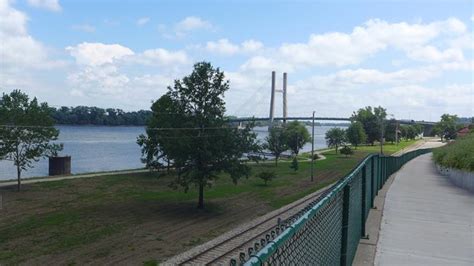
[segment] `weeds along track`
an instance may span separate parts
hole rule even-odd
[[[332,184],[301,199],[256,219],[252,222],[246,224],[204,244],[172,258],[163,264],[166,265],[228,265],[234,263],[239,264],[247,260],[251,255],[255,253],[267,243],[275,238],[291,224],[323,198],[330,190]]]

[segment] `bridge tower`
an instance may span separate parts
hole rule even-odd
[[[272,71],[271,91],[270,110],[269,118],[270,122],[270,125],[272,125],[274,121],[274,113],[275,93],[280,91],[283,95],[283,122],[286,123],[287,113],[287,72],[283,73],[283,85],[282,90],[276,90],[276,84],[275,86],[276,78],[276,72]]]

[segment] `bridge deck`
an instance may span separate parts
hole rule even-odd
[[[389,190],[386,197],[379,240],[375,262],[376,265],[474,265],[474,195],[451,184],[448,179],[438,173],[431,159],[431,153],[419,157],[408,163],[396,175],[394,181]]]

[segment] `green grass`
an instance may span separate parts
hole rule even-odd
[[[457,139],[453,142],[443,147],[438,148],[433,151],[433,158],[436,163],[440,165],[445,167],[458,169],[466,171],[474,172],[474,132],[468,135]]]
[[[77,250],[99,241],[108,241],[109,237],[137,227],[142,223],[169,222],[169,218],[160,216],[162,206],[173,209],[177,206],[194,206],[198,196],[197,189],[192,186],[186,194],[182,189],[174,190],[167,185],[175,178],[173,171],[169,174],[144,172],[132,174],[115,174],[90,178],[85,178],[44,182],[28,185],[28,189],[21,193],[9,192],[14,199],[11,204],[15,204],[24,211],[0,219],[0,263],[18,264],[43,255],[66,254],[70,251]],[[223,174],[214,182],[212,187],[205,187],[205,201],[207,212],[202,214],[210,215],[215,219],[220,219],[224,216],[234,214],[228,209],[235,200],[249,199],[244,204],[252,206],[264,206],[266,211],[278,208],[295,201],[336,181],[347,174],[371,151],[377,151],[378,147],[366,147],[356,149],[354,156],[346,157],[331,151],[323,153],[326,159],[315,162],[315,181],[311,183],[311,161],[300,160],[298,172],[291,169],[288,161],[282,160],[277,166],[272,162],[250,164],[253,173],[247,178],[241,178],[236,185],[227,175]],[[206,236],[192,236],[186,240],[179,242],[181,246],[193,246],[206,240]],[[256,175],[263,171],[274,171],[277,177],[266,184]],[[415,142],[402,142],[399,146],[387,144],[385,150],[394,152]],[[90,256],[107,256],[114,246],[106,246]],[[171,218],[179,222],[187,216],[177,209],[177,215]],[[156,265],[156,260],[142,262],[146,265]],[[164,213],[171,212],[166,208]],[[255,217],[264,213],[256,213]]]
[[[384,154],[389,155],[397,152],[410,146],[411,145],[415,144],[415,143],[420,140],[402,140],[398,145],[394,143],[384,143],[383,148]],[[379,153],[380,151],[380,145],[376,142],[373,146],[369,145],[358,146],[356,150],[364,151],[370,153]]]

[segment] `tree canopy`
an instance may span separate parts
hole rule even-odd
[[[48,156],[54,155],[62,149],[62,145],[50,142],[56,140],[60,132],[53,127],[53,120],[50,116],[50,110],[46,103],[39,103],[36,98],[30,101],[28,95],[18,90],[15,90],[9,94],[4,93],[0,101],[0,159],[8,160],[13,162],[17,169],[18,191],[21,187],[21,172],[33,167],[32,163]]]
[[[328,147],[332,148],[336,148],[335,149],[337,155],[338,149],[339,147],[345,143],[346,139],[346,135],[344,130],[340,128],[330,128],[326,133],[325,137]]]
[[[151,116],[151,111],[140,110],[138,111],[126,112],[120,109],[110,108],[103,109],[98,107],[79,106],[71,107],[63,106],[59,108],[51,108],[51,115],[54,120],[55,124],[74,125],[98,125],[117,126],[121,125],[132,126],[144,126]]]
[[[186,192],[190,186],[196,186],[199,191],[198,208],[204,208],[204,188],[211,185],[221,172],[229,174],[235,184],[241,177],[249,175],[250,168],[241,161],[244,153],[258,151],[255,133],[251,132],[251,124],[243,129],[230,127],[224,115],[225,111],[224,94],[229,88],[229,82],[225,80],[224,73],[207,62],[201,62],[194,65],[194,69],[192,73],[181,80],[176,80],[173,87],[168,87],[168,92],[152,105],[153,116],[147,126],[146,135],[140,136],[138,142],[142,147],[143,156],[149,161],[159,161],[164,156],[172,161],[178,173],[171,186],[175,188],[182,186]]]
[[[452,139],[456,138],[457,132],[457,124],[458,118],[456,115],[444,114],[441,117],[441,121],[437,123],[434,128],[435,132],[443,139]]]
[[[287,141],[284,127],[275,126],[270,128],[269,135],[265,138],[266,142],[264,146],[264,148],[268,149],[275,157],[275,165],[278,165],[278,160],[283,152],[287,151],[289,148]]]
[[[374,108],[369,106],[360,109],[356,112],[354,112],[351,118],[352,121],[358,121],[362,124],[366,134],[367,134],[367,142],[373,145],[375,141],[379,141],[382,133],[380,128],[383,128],[383,122],[386,118],[386,109],[379,106]]]
[[[351,125],[347,128],[346,132],[347,140],[355,147],[356,147],[361,144],[366,142],[367,138],[367,136],[363,127],[362,123],[358,121],[355,121],[351,123]]]
[[[285,138],[288,146],[292,152],[297,156],[299,152],[302,147],[307,143],[311,141],[311,138],[307,129],[304,124],[299,122],[300,121],[292,121],[285,125]]]

